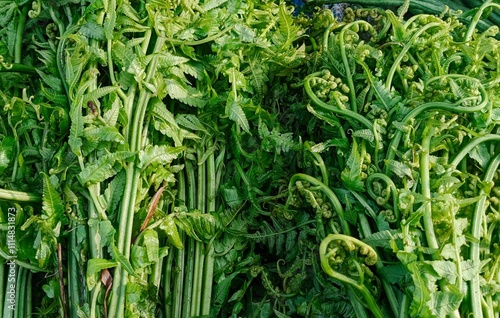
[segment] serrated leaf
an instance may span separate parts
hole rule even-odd
[[[102,200],[104,204],[104,208],[108,213],[112,215],[116,209],[118,205],[123,194],[123,191],[125,187],[126,179],[126,174],[124,170],[123,170],[117,174],[115,178],[109,183],[103,195],[102,196]]]
[[[190,114],[180,114],[175,117],[175,119],[176,123],[181,126],[188,129],[195,131],[201,131],[208,134],[208,132],[197,116]]]
[[[0,1],[0,12],[2,12],[0,15],[0,27],[6,27],[6,26],[12,19],[14,15],[14,14],[18,9],[18,3],[15,1],[8,0],[10,1]]]
[[[236,33],[240,36],[242,42],[247,42],[252,43],[256,35],[255,31],[248,26],[242,23],[237,23],[233,28]]]
[[[36,70],[38,74],[45,84],[49,86],[52,89],[57,92],[62,92],[62,83],[61,79],[50,74],[47,74],[37,69]]]
[[[138,168],[143,169],[150,165],[167,165],[171,163],[175,159],[185,150],[185,147],[174,147],[163,145],[157,146],[159,145],[152,146],[150,145],[145,149],[139,152],[139,159]]]
[[[229,0],[209,0],[200,5],[201,9],[206,12],[213,9],[218,7],[227,2]]]
[[[110,103],[110,108],[105,111],[103,115],[104,120],[108,126],[115,126],[118,120],[120,109],[124,107],[123,106],[121,99],[119,98],[117,94],[111,94]]]
[[[375,137],[373,131],[369,129],[360,129],[362,130],[357,130],[352,133],[353,138],[354,137],[358,137],[366,140],[370,142],[371,144],[375,139]]]
[[[438,260],[434,261],[426,261],[427,264],[430,264],[439,276],[441,278],[443,278],[447,280],[450,284],[454,285],[456,282],[458,274],[457,269],[455,263],[451,261],[441,260]]]
[[[158,234],[155,230],[151,229],[146,229],[143,233],[144,246],[146,247],[146,253],[149,261],[152,262],[157,262],[159,259],[159,243]]]
[[[165,51],[158,54],[158,57],[159,67],[167,68],[178,65],[186,63],[191,60],[183,56],[175,55],[167,51]]]
[[[83,136],[88,139],[92,139],[100,141],[108,141],[123,144],[125,143],[125,138],[121,134],[116,127],[110,126],[106,126],[104,127],[91,127],[85,128],[83,132]]]
[[[130,152],[117,152],[104,156],[100,158],[95,162],[87,166],[79,173],[78,177],[80,181],[83,185],[89,185],[101,182],[115,175],[122,169],[121,165],[117,166],[115,164],[117,161],[129,158],[134,154]]]
[[[410,167],[409,166],[398,161],[392,160],[387,160],[386,162],[394,173],[401,178],[408,177],[413,180],[412,175],[412,171]]]
[[[128,273],[136,278],[140,281],[142,281],[141,277],[135,272],[133,267],[130,262],[124,255],[119,252],[118,248],[114,245],[112,245],[112,256]]]
[[[69,133],[69,138],[68,143],[72,150],[75,155],[80,156],[82,155],[81,148],[83,143],[81,138],[83,134],[83,129],[82,106],[82,101],[79,97],[75,102],[69,114],[71,119],[71,127]]]
[[[428,304],[435,318],[436,317],[449,317],[453,312],[459,308],[464,296],[460,292],[456,291],[436,291],[431,294],[431,299]]]
[[[374,80],[373,82],[373,86],[376,97],[378,101],[379,101],[386,111],[390,111],[401,99],[401,96],[397,95],[394,91],[387,89],[381,80]]]
[[[86,272],[87,276],[94,275],[92,274],[98,273],[104,269],[108,269],[117,266],[117,262],[115,261],[99,258],[92,258],[88,260],[87,265],[87,270]]]
[[[396,238],[400,238],[402,237],[401,233],[397,230],[385,230],[383,231],[377,232],[370,235],[364,238],[363,241],[364,242],[369,245],[375,248],[376,247],[390,248],[391,246],[390,242]]]
[[[196,107],[202,107],[206,105],[206,101],[203,94],[195,88],[190,86],[179,80],[174,79],[170,78],[165,79],[165,83],[168,95],[172,98],[180,101],[188,105]]]
[[[43,172],[43,187],[42,206],[42,210],[45,215],[51,220],[53,224],[61,217],[64,216],[65,210],[62,199],[52,183],[49,176]]]
[[[221,226],[217,220],[213,215],[205,213],[193,212],[187,213],[177,213],[173,214],[175,224],[189,236],[194,238],[195,240],[200,241],[206,242],[210,240],[216,232]]]
[[[102,26],[93,21],[89,21],[85,23],[80,27],[79,33],[85,37],[97,40],[103,40],[105,37],[104,30]]]
[[[82,99],[84,104],[88,102],[89,101],[95,101],[109,94],[118,90],[118,87],[112,86],[108,86],[104,87],[100,87],[84,95]]]
[[[169,214],[168,216],[164,218],[163,222],[160,224],[159,228],[164,231],[167,236],[168,241],[174,246],[179,249],[183,249],[184,247],[181,239],[176,225],[173,219],[173,215]]]
[[[229,118],[230,119],[236,122],[245,132],[250,133],[250,128],[249,123],[245,114],[241,106],[238,102],[239,101],[235,100],[234,96],[231,92],[227,100],[226,109],[227,114]]]
[[[469,281],[476,277],[480,274],[481,268],[480,264],[478,264],[472,260],[468,259],[470,260],[462,260],[460,264],[461,268],[462,279],[465,281]]]
[[[341,178],[347,188],[353,191],[364,191],[364,184],[361,176],[363,161],[360,153],[358,149],[357,143],[355,139],[353,139],[352,148],[346,164],[346,168],[341,172]]]

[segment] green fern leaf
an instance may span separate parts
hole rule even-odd
[[[357,143],[355,139],[353,139],[353,143],[351,151],[346,164],[346,168],[342,171],[341,176],[345,186],[350,190],[355,191],[364,191],[364,184],[361,175],[362,170],[363,160],[360,153],[358,149]]]
[[[279,29],[282,36],[281,43],[282,46],[286,47],[292,44],[296,39],[299,35],[298,33],[300,29],[294,23],[293,15],[289,13],[287,4],[285,2],[281,2],[279,6],[278,19],[279,17]]]
[[[400,231],[396,230],[386,230],[378,232],[377,232],[370,235],[364,238],[363,241],[364,242],[369,245],[375,248],[376,247],[390,248],[391,241],[397,238],[402,238],[402,235]]]
[[[1,11],[0,18],[0,27],[5,28],[12,19],[14,15],[14,14],[18,9],[18,2],[9,0],[3,0],[5,1],[0,1],[0,13]]]
[[[196,88],[189,86],[182,81],[171,78],[165,80],[166,87],[168,94],[171,98],[176,99],[188,105],[196,107],[202,107],[206,105],[206,100],[202,92],[198,91]]]
[[[104,192],[101,196],[102,201],[104,204],[104,209],[108,212],[109,216],[114,214],[123,194],[123,191],[125,187],[126,179],[126,175],[124,170],[123,170],[117,174],[113,180],[109,183]]]
[[[139,160],[138,167],[143,169],[150,165],[167,165],[171,163],[175,159],[185,150],[185,147],[173,147],[164,145],[158,146],[159,145],[152,146],[150,145],[145,149],[139,152]]]
[[[108,126],[115,126],[118,120],[119,116],[120,110],[123,106],[121,99],[119,98],[117,94],[112,93],[110,99],[110,108],[105,111],[103,115],[104,120]]]
[[[112,86],[107,86],[105,87],[101,87],[94,90],[88,93],[83,96],[83,102],[86,103],[89,101],[95,101],[109,94],[118,90],[118,87]]]
[[[116,127],[110,126],[106,126],[104,127],[91,127],[83,129],[83,136],[88,139],[103,141],[108,141],[123,144],[125,143],[125,138],[121,134]]]
[[[50,74],[47,74],[43,72],[38,69],[36,69],[37,72],[40,77],[46,85],[47,85],[55,91],[58,92],[62,92],[62,83],[61,79]]]
[[[119,152],[113,153],[99,158],[97,161],[92,164],[88,165],[79,173],[78,178],[81,184],[88,186],[94,184],[101,182],[117,174],[123,168],[121,164],[114,164],[122,160],[129,158],[134,154],[130,152],[121,151]]]
[[[353,132],[352,136],[354,137],[358,137],[366,140],[370,142],[371,144],[375,139],[375,137],[373,133],[374,132],[369,129],[360,129],[362,130],[357,130]]]
[[[201,131],[208,134],[208,132],[205,128],[204,126],[196,115],[188,114],[180,114],[175,117],[175,122],[176,120],[177,124],[185,128],[195,131]]]
[[[82,100],[79,96],[76,101],[73,103],[73,107],[70,111],[70,117],[71,121],[70,134],[68,143],[74,153],[78,156],[82,156],[81,148],[83,143],[81,138],[83,134],[83,129],[82,106]]]
[[[63,202],[58,192],[52,183],[49,176],[42,172],[43,178],[43,187],[42,206],[42,210],[44,214],[50,222],[54,225],[58,222],[58,220],[64,216],[65,210]]]
[[[189,59],[185,57],[177,55],[175,55],[169,52],[165,51],[158,54],[158,58],[159,66],[164,68],[168,68],[174,66],[186,63],[190,60]]]
[[[98,40],[102,40],[105,38],[104,31],[103,27],[95,22],[93,21],[89,21],[82,25],[79,30],[78,33],[88,38]]]
[[[200,242],[207,242],[212,239],[216,232],[222,228],[222,226],[217,218],[211,214],[208,213],[192,212],[187,213],[185,212],[173,214],[175,224],[189,236]]]
[[[139,17],[139,15],[135,9],[130,3],[131,2],[123,1],[125,2],[120,2],[119,11],[121,13],[129,18],[134,21],[140,23],[144,22],[147,19],[145,18],[141,20]]]
[[[227,100],[226,108],[226,112],[229,118],[230,119],[237,123],[244,131],[250,134],[250,126],[246,116],[240,104],[235,98],[233,93],[230,93]]]
[[[381,80],[373,80],[373,86],[375,94],[378,100],[386,111],[390,111],[401,99],[401,96],[397,95],[395,91],[391,91],[390,89],[387,89]]]
[[[209,11],[215,8],[219,7],[223,4],[227,2],[229,0],[209,0],[200,5],[201,9],[205,12]]]

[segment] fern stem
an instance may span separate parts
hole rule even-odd
[[[136,166],[134,162],[130,162],[126,171],[127,176],[124,195],[120,209],[119,218],[117,245],[118,250],[126,259],[130,259],[130,243],[132,238],[132,234],[135,209],[137,198],[137,192],[140,175],[140,171]],[[144,125],[144,119],[151,94],[146,89],[140,90],[140,92],[133,118],[128,119],[133,122],[129,143],[131,152],[137,152],[141,150],[143,146],[142,140]],[[125,300],[126,296],[125,291],[126,283],[128,279],[128,274],[119,264],[115,271],[113,282],[113,286],[109,310],[109,318],[120,317],[124,316]],[[146,83],[151,81],[157,69],[158,57],[154,56],[148,66],[147,74],[145,79]],[[159,52],[164,44],[164,38],[158,37],[155,44],[154,52]]]
[[[40,202],[42,201],[42,197],[38,194],[19,191],[4,189],[0,189],[0,200],[4,200],[22,202]]]
[[[195,240],[191,237],[187,237],[186,245],[186,261],[184,283],[184,287],[182,309],[182,315],[178,317],[186,318],[190,317],[192,298],[194,271]],[[187,196],[187,207],[190,212],[196,208],[196,183],[195,170],[192,163],[186,159],[185,165],[186,164],[187,187],[188,191]]]
[[[360,21],[355,21],[348,24],[342,29],[339,35],[339,42],[340,50],[342,61],[344,65],[346,76],[347,83],[348,83],[350,99],[351,109],[354,113],[358,111],[357,106],[356,92],[349,63],[346,52],[345,43],[345,34],[346,30],[354,26],[358,26],[362,24],[369,27],[369,28],[373,28],[369,23],[363,20],[358,20]]]
[[[471,222],[471,236],[477,239],[470,242],[470,258],[474,264],[480,264],[481,261],[480,256],[480,249],[481,229],[485,215],[487,196],[487,194],[484,189],[480,189],[480,199],[476,204],[473,216]],[[469,281],[471,300],[471,304],[473,316],[479,318],[483,317],[482,302],[483,298],[480,283],[480,275],[476,275]],[[487,169],[482,182],[491,182],[500,164],[500,154],[492,159]]]
[[[182,309],[184,285],[184,279],[186,271],[185,267],[186,255],[186,245],[184,248],[175,250],[175,269],[171,268],[167,268],[167,271],[173,271],[173,289],[172,306],[171,313],[173,318],[180,318],[182,314]],[[185,204],[187,199],[187,189],[185,173],[184,171],[181,171],[178,176],[178,198],[180,202]],[[186,236],[184,232],[180,233],[184,246],[186,243]]]
[[[435,133],[435,128],[433,127],[427,126],[423,134],[424,134],[421,147],[420,161],[419,163],[421,183],[421,192],[424,202],[422,204],[423,210],[423,221],[427,243],[431,251],[432,259],[438,259],[440,258],[438,254],[439,246],[435,232],[432,216],[431,190],[430,187],[430,148],[431,140]]]
[[[196,241],[195,253],[195,257],[193,287],[193,297],[191,305],[191,315],[196,316],[200,315],[201,311],[204,265],[205,253],[205,244],[202,242]],[[207,196],[206,179],[207,164],[204,162],[198,165],[197,204],[197,208],[200,213],[206,213],[206,202]],[[204,144],[197,148],[197,152],[198,162],[202,158],[206,149]]]
[[[209,315],[211,303],[214,271],[215,253],[213,243],[206,244],[205,249],[209,249],[206,252],[203,277],[203,284],[201,304],[201,315]],[[215,156],[213,151],[207,159],[206,166],[207,178],[205,186],[206,186],[207,208],[207,213],[213,213],[216,209],[216,193],[217,189],[216,184],[216,177]],[[212,142],[209,142],[208,147],[212,146]]]

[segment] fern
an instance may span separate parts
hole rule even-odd
[[[294,20],[292,15],[287,11],[287,6],[285,2],[281,2],[279,6],[278,16],[279,20],[279,26],[280,34],[282,38],[280,39],[282,43],[281,44],[282,47],[287,47],[291,45],[295,41],[299,35],[300,28],[294,24]]]
[[[354,137],[358,137],[366,140],[370,142],[371,144],[375,139],[374,132],[368,129],[361,129],[353,132],[352,136]]]
[[[114,214],[123,194],[123,192],[125,187],[126,175],[123,169],[122,171],[118,173],[112,181],[110,181],[104,192],[105,193],[101,195],[101,199],[104,204],[104,208],[110,216]]]
[[[185,150],[185,147],[174,147],[163,145],[159,146],[157,145],[153,146],[149,145],[145,149],[140,151],[138,156],[139,160],[138,167],[143,169],[150,165],[167,165],[171,163],[175,159]]]
[[[215,8],[219,7],[228,1],[229,0],[209,0],[200,5],[201,9],[205,12],[209,11]]]
[[[106,126],[104,127],[91,127],[83,129],[83,135],[85,138],[97,140],[102,141],[106,141],[115,142],[121,144],[125,144],[125,138],[121,134],[116,127],[110,126]]]
[[[171,98],[176,99],[188,105],[196,107],[201,107],[205,106],[207,102],[202,92],[198,91],[196,88],[189,86],[183,82],[177,79],[171,78],[165,79],[165,83],[168,94]]]
[[[83,99],[83,103],[87,103],[89,101],[96,101],[105,96],[109,94],[118,90],[118,87],[111,86],[107,86],[105,87],[101,87],[94,90],[84,95],[83,96],[82,101]]]
[[[267,247],[270,254],[282,255],[288,253],[297,248],[298,243],[300,239],[298,233],[307,232],[308,227],[305,226],[315,222],[314,220],[304,220],[293,226],[286,222],[281,221],[271,216],[271,224],[265,220],[260,223],[259,230],[252,234],[245,234],[244,236],[261,244]]]
[[[178,65],[186,63],[190,60],[189,59],[185,57],[177,55],[175,55],[169,52],[162,52],[158,54],[158,58],[159,66],[162,67],[167,68]]]
[[[449,84],[451,89],[451,91],[456,98],[457,96],[457,99],[462,99],[467,97],[470,96],[470,93],[467,93],[456,81],[452,79],[448,79]],[[472,83],[467,83],[465,84],[469,85]],[[471,87],[473,86],[468,86]]]
[[[401,101],[401,96],[396,93],[396,92],[389,89],[385,87],[384,83],[380,80],[372,80],[372,85],[374,89],[375,94],[378,100],[386,111],[390,111],[395,105]]]
[[[218,219],[214,215],[206,213],[192,212],[187,213],[183,212],[181,213],[175,213],[171,214],[176,226],[183,231],[189,236],[193,238],[198,241],[207,242],[221,229],[222,229],[222,225]]]
[[[246,116],[239,101],[235,99],[235,97],[231,92],[227,100],[226,108],[226,112],[229,118],[230,119],[237,123],[245,132],[250,133],[250,126]]]
[[[61,198],[58,192],[52,183],[51,179],[47,174],[43,173],[43,185],[42,208],[43,212],[51,222],[54,226],[60,218],[64,217],[65,209]]]
[[[119,116],[120,110],[123,106],[123,104],[121,100],[116,94],[112,93],[110,97],[110,108],[105,111],[103,115],[103,119],[109,127],[110,126],[115,126],[118,120]]]
[[[0,13],[1,11],[0,18],[0,27],[5,28],[10,21],[11,21],[13,17],[15,12],[18,10],[18,3],[15,1],[7,0],[9,1],[5,0],[4,1],[0,1]]]
[[[103,27],[95,22],[91,21],[87,22],[80,27],[79,34],[80,34],[88,38],[98,40],[102,40],[105,38],[104,31]]]
[[[175,117],[175,122],[179,125],[185,128],[195,131],[201,131],[207,134],[208,134],[208,132],[197,116],[190,114],[180,114]]]
[[[100,157],[97,161],[92,164],[87,165],[78,175],[78,178],[81,184],[86,185],[90,185],[98,183],[104,181],[113,176],[117,174],[122,168],[122,165],[118,162],[125,159],[132,157],[133,153],[124,151],[117,152]]]
[[[77,96],[77,100],[73,104],[73,106],[70,110],[71,125],[70,130],[70,134],[68,143],[74,153],[78,156],[82,155],[81,151],[81,147],[83,143],[81,137],[83,134],[83,130],[82,107],[82,98]]]
[[[364,191],[364,183],[361,177],[362,167],[363,163],[363,159],[360,154],[356,140],[353,137],[353,143],[351,151],[346,164],[346,168],[341,172],[341,178],[347,188],[353,191]]]

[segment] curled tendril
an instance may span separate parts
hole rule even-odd
[[[388,222],[396,222],[400,217],[400,213],[398,203],[398,192],[396,187],[393,181],[386,175],[382,173],[373,173],[366,178],[367,191],[371,198],[376,201],[378,205],[383,206],[386,210],[392,212],[383,215],[390,217],[386,218]],[[392,200],[392,206],[388,204]]]
[[[57,36],[58,38],[59,30],[56,24],[54,23],[50,23],[46,26],[45,31],[47,35],[50,40],[56,40]]]
[[[361,241],[353,237],[342,234],[329,234],[320,244],[319,252],[322,269],[326,274],[339,281],[348,285],[361,294],[375,318],[380,318],[385,317],[377,304],[371,291],[373,287],[372,281],[375,276],[368,266],[372,266],[376,264],[378,257],[376,252],[372,247]]]
[[[255,278],[256,277],[261,273],[263,268],[261,266],[255,265],[251,267],[249,273],[250,271],[250,275]]]
[[[42,7],[40,2],[39,0],[37,1],[33,1],[32,4],[32,9],[28,11],[28,17],[32,19],[36,18],[40,15]]]
[[[12,64],[5,61],[4,57],[1,54],[0,56],[0,64],[3,68],[7,69],[11,69],[12,68]]]

